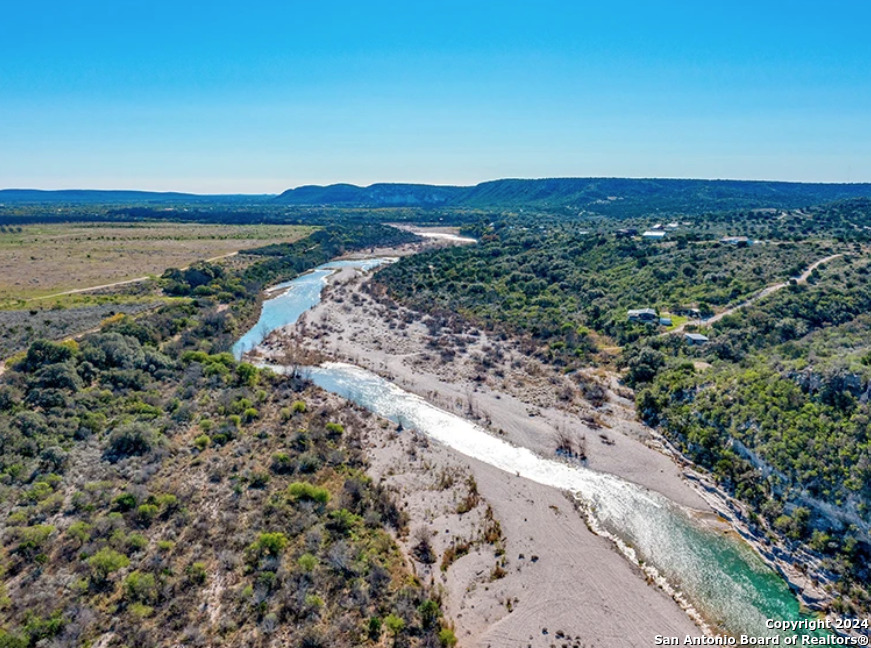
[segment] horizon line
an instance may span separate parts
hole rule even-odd
[[[469,184],[457,184],[426,182],[394,181],[380,181],[367,184],[357,184],[341,181],[322,184],[309,183],[293,186],[277,192],[259,192],[255,193],[239,192],[204,193],[174,189],[132,189],[110,188],[76,187],[50,188],[24,187],[1,187],[0,192],[26,191],[52,193],[57,192],[107,192],[163,194],[178,194],[199,197],[276,197],[286,192],[310,187],[325,188],[336,186],[349,186],[364,189],[379,185],[424,186],[447,188],[471,188],[484,184],[506,181],[586,180],[688,181],[709,182],[727,182],[770,183],[804,185],[871,185],[871,181],[818,181],[763,179],[689,177],[647,176],[545,176],[543,177],[504,177],[485,180]]]

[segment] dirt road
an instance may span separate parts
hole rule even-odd
[[[770,285],[763,289],[755,295],[747,300],[716,314],[701,322],[706,326],[717,322],[729,315],[754,303],[790,285],[789,281]],[[813,271],[821,265],[831,261],[844,255],[838,253],[818,260],[812,264],[799,276],[795,278],[797,284],[801,284],[806,283]],[[682,332],[687,325],[695,323],[693,321],[689,321],[671,330],[660,334],[660,336],[664,336]]]
[[[148,280],[150,276],[145,276],[136,278],[95,286],[70,290],[28,299],[27,301],[38,301],[66,295],[76,294],[90,292],[122,286],[142,282]],[[205,262],[213,262],[222,259],[238,255],[238,251],[205,259]],[[180,269],[185,270],[191,266],[186,266]]]

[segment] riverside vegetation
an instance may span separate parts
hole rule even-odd
[[[662,243],[615,236],[615,224],[535,223],[531,220],[503,219],[466,228],[480,239],[480,245],[426,253],[407,258],[379,273],[380,290],[413,307],[433,313],[455,313],[473,323],[523,339],[528,350],[569,374],[584,366],[599,364],[621,369],[624,382],[635,390],[639,415],[717,482],[720,488],[749,506],[749,523],[762,537],[785,545],[795,564],[830,591],[832,612],[865,615],[871,608],[871,540],[871,318],[871,264],[867,258],[871,206],[865,199],[788,212],[736,212],[709,219],[688,219]],[[693,307],[709,315],[745,301],[765,286],[783,282],[789,285],[711,324],[689,325],[711,338],[705,346],[690,346],[681,335],[668,335],[664,327],[627,321],[626,309],[649,307],[672,314]],[[720,236],[727,233],[782,236],[749,246],[720,243]],[[804,284],[793,279],[813,262],[836,254],[843,255],[814,270]]]
[[[797,209],[749,209],[758,199],[740,200],[741,211],[706,213],[697,204],[662,243],[615,235],[618,228],[652,226],[638,199],[581,215],[568,204],[551,211],[542,203],[526,212],[403,208],[202,206],[171,211],[149,207],[64,208],[78,220],[192,217],[191,221],[301,223],[324,226],[302,240],[248,250],[243,262],[202,262],[166,272],[140,289],[94,296],[88,307],[109,305],[116,313],[79,342],[33,342],[41,331],[58,338],[95,326],[108,312],[50,327],[42,309],[5,341],[7,351],[30,348],[10,360],[0,390],[0,514],[4,518],[0,645],[216,645],[294,643],[305,646],[375,644],[450,646],[457,641],[440,611],[439,593],[412,576],[390,535],[408,532],[391,495],[365,478],[361,442],[373,422],[299,381],[259,371],[225,353],[238,335],[256,319],[262,287],[289,279],[348,250],[411,242],[412,234],[368,223],[374,220],[460,223],[480,244],[413,255],[379,272],[371,290],[430,314],[435,322],[449,317],[518,340],[520,348],[572,376],[593,364],[617,370],[635,391],[639,414],[751,511],[749,522],[764,536],[786,545],[799,567],[820,578],[833,595],[832,612],[865,614],[869,605],[869,410],[871,359],[867,249],[871,203],[861,199]],[[686,308],[718,313],[772,284],[791,281],[814,261],[842,254],[798,282],[710,325],[692,326],[712,339],[706,346],[691,347],[663,328],[627,321],[626,309],[652,307],[682,323]],[[44,219],[44,209],[26,205],[2,209],[8,233]],[[719,243],[723,235],[746,235],[763,243],[750,246]],[[126,305],[146,304],[146,311],[124,316]]]
[[[0,390],[0,513],[3,517],[0,646],[15,648],[40,645],[256,645],[345,646],[390,643],[399,646],[452,646],[456,641],[440,610],[439,595],[411,574],[391,534],[407,534],[405,515],[395,506],[391,494],[366,477],[361,437],[376,422],[296,378],[278,376],[235,361],[226,351],[255,311],[260,289],[349,249],[413,236],[374,226],[321,232],[283,248],[260,250],[264,261],[234,272],[205,263],[166,273],[162,282],[169,293],[190,297],[135,318],[119,314],[79,341],[38,341],[9,362]]]

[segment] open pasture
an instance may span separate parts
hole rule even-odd
[[[43,298],[57,293],[94,287],[160,274],[168,267],[183,267],[199,260],[210,259],[269,244],[294,241],[312,232],[311,227],[280,225],[208,225],[177,223],[84,223],[78,224],[27,225],[18,227],[5,227],[0,230],[0,303],[12,300]]]

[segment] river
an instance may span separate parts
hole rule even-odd
[[[463,454],[523,478],[575,493],[593,528],[616,542],[628,559],[637,562],[698,619],[698,615],[731,634],[773,635],[765,626],[767,618],[780,621],[801,619],[798,602],[782,578],[770,569],[749,545],[733,534],[726,534],[696,519],[691,512],[652,491],[617,477],[553,459],[540,457],[527,449],[513,446],[463,418],[443,410],[364,369],[341,363],[328,363],[307,370],[312,381],[323,389],[347,398],[377,414],[425,434]],[[233,347],[238,354],[260,342],[269,331],[292,322],[318,302],[327,276],[338,268],[351,265],[366,271],[390,260],[386,259],[332,262],[281,286],[282,294],[265,302],[260,322]]]
[[[277,295],[264,301],[258,322],[238,340],[232,348],[232,352],[237,361],[246,352],[260,344],[271,331],[294,322],[305,312],[318,303],[328,276],[344,267],[354,267],[366,272],[380,265],[396,261],[395,257],[379,257],[359,260],[337,260],[323,264],[304,274],[290,281],[279,284],[269,289],[268,293]]]

